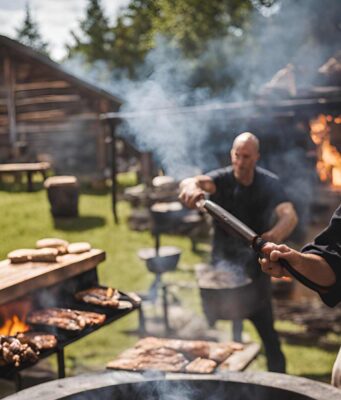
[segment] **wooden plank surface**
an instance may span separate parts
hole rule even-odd
[[[39,162],[37,163],[18,163],[0,164],[0,173],[3,172],[9,173],[16,172],[22,172],[33,171],[31,172],[45,171],[49,169],[51,165],[47,162]]]
[[[30,262],[19,264],[13,264],[8,260],[0,261],[0,305],[12,301],[37,289],[50,286],[60,282],[96,267],[101,261],[105,260],[105,252],[98,249],[93,249],[88,252],[80,254],[68,254],[61,256],[57,256],[57,263]]]
[[[257,343],[249,343],[244,345],[244,349],[240,351],[236,351],[230,356],[218,367],[218,371],[230,371],[232,372],[245,370],[248,365],[256,358],[260,350],[260,345]]]

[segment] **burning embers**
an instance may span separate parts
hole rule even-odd
[[[316,167],[321,181],[329,183],[336,187],[341,187],[341,155],[337,147],[332,144],[334,136],[339,137],[341,133],[341,115],[337,117],[334,117],[330,115],[325,115],[321,114],[317,118],[310,121],[311,135],[312,140],[317,146],[317,162]],[[336,133],[337,130],[338,136]]]

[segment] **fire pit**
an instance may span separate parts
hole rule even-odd
[[[307,379],[280,374],[264,372],[248,373],[229,373],[217,376],[181,375],[168,374],[164,376],[159,375],[152,377],[134,373],[127,373],[109,372],[82,376],[55,381],[39,385],[22,391],[6,398],[8,400],[58,400],[72,400],[99,399],[103,400],[120,399],[150,400],[159,399],[171,400],[175,399],[194,400],[201,399],[228,400],[266,400],[270,399],[283,400],[339,400],[341,392],[332,386]]]

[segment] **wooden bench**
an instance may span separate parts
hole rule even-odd
[[[38,162],[36,163],[14,163],[0,164],[0,180],[2,175],[7,174],[11,174],[15,176],[25,174],[26,174],[27,178],[27,188],[29,192],[33,190],[32,177],[34,173],[40,173],[45,181],[47,171],[51,168],[50,163],[46,162]]]

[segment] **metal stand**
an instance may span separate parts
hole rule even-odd
[[[168,334],[171,330],[169,323],[168,308],[168,289],[167,285],[162,285],[162,293],[163,309],[164,325],[165,329],[165,333]]]
[[[58,372],[58,379],[65,378],[65,365],[64,352],[64,348],[59,348],[58,347],[56,355],[57,354]]]

